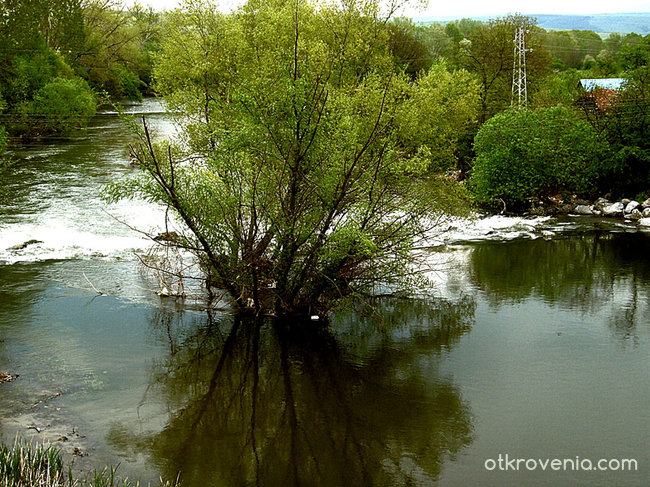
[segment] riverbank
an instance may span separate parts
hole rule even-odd
[[[37,443],[27,442],[21,439],[16,439],[11,447],[0,442],[0,484],[4,487],[130,487],[140,487],[141,483],[137,480],[120,477],[117,473],[117,467],[109,466],[80,476],[74,472],[72,463],[65,460],[60,449],[55,445],[48,443]],[[154,485],[158,487],[180,487],[180,482],[161,481]],[[147,487],[154,487],[150,482]]]

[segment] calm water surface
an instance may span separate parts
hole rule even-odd
[[[8,442],[18,435],[57,442],[67,455],[76,448],[88,456],[73,456],[76,469],[120,463],[120,473],[148,480],[180,474],[185,486],[295,485],[572,486],[642,486],[650,476],[650,236],[630,226],[591,220],[499,220],[497,232],[478,231],[471,242],[456,239],[431,256],[440,264],[433,298],[425,300],[377,300],[373,312],[338,312],[329,328],[298,326],[289,334],[285,323],[236,320],[225,311],[209,313],[156,295],[157,279],[142,272],[133,251],[145,252],[150,242],[117,220],[148,230],[161,227],[164,212],[143,202],[102,203],[99,192],[105,183],[134,174],[124,149],[129,137],[113,113],[98,116],[84,139],[37,144],[15,151],[18,166],[9,177],[9,200],[0,211],[0,371],[21,374],[14,383],[0,384],[0,437]],[[637,459],[636,472],[534,471],[487,471],[484,463],[500,455],[528,459]],[[174,133],[157,103],[150,101],[129,110],[145,113],[162,135]],[[41,242],[20,250],[5,250],[31,238]],[[552,239],[539,239],[542,230],[553,230]],[[98,297],[89,282],[106,294]],[[481,229],[486,223],[462,223]]]

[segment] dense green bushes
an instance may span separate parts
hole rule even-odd
[[[542,197],[557,193],[587,195],[595,190],[601,160],[607,156],[608,146],[588,122],[579,118],[573,110],[558,106],[551,108],[532,111],[523,109],[506,111],[490,119],[480,130],[475,139],[476,159],[469,183],[479,203],[493,205],[502,202],[510,207],[523,207],[531,197]]]
[[[39,124],[45,132],[63,133],[71,128],[84,126],[95,113],[97,102],[96,98],[86,82],[79,78],[66,79],[62,78],[55,78],[37,92],[31,105],[31,110],[35,120],[39,120]]]

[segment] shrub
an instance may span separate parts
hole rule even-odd
[[[494,117],[482,126],[475,139],[476,158],[470,180],[470,187],[480,204],[493,205],[501,200],[508,206],[520,208],[532,197],[543,197],[559,193],[568,193],[586,196],[594,192],[601,162],[606,156],[609,147],[588,122],[579,118],[576,112],[567,108],[558,106],[534,111],[526,110],[509,110]]]
[[[64,133],[75,127],[83,127],[95,113],[97,102],[96,98],[86,82],[80,78],[67,79],[63,78],[55,78],[37,92],[31,105],[31,113],[40,119],[41,131],[52,133]]]

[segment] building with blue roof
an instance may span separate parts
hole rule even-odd
[[[591,92],[596,89],[615,90],[620,90],[625,81],[625,78],[606,78],[602,79],[581,79],[580,84],[586,92]]]

